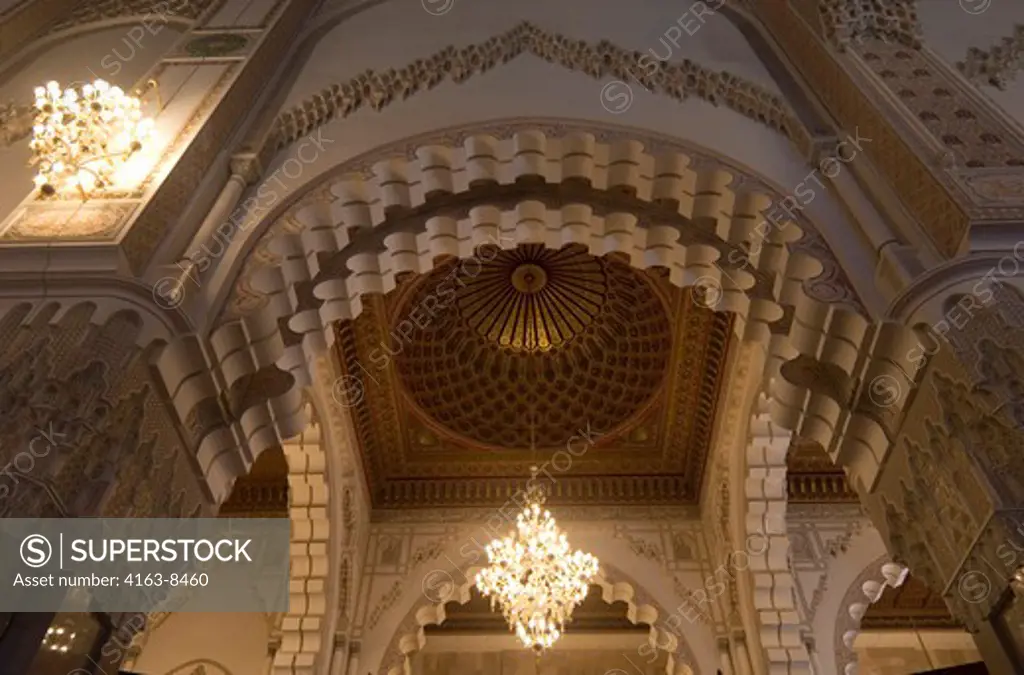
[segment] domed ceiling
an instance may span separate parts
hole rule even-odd
[[[665,300],[643,276],[623,262],[600,259],[573,248],[554,250],[535,245],[498,253],[468,265],[462,276],[446,281],[457,268],[453,261],[409,289],[397,310],[398,326],[420,311],[448,285],[453,293],[452,308],[394,337],[401,349],[395,356],[398,378],[422,422],[464,443],[482,445],[497,450],[529,447],[532,434],[541,448],[562,445],[585,423],[614,435],[652,403],[666,379],[672,342],[672,329]]]
[[[336,351],[346,390],[336,397],[350,405],[376,508],[502,504],[525,483],[532,463],[547,465],[552,503],[696,503],[710,440],[715,405],[722,382],[731,319],[694,304],[690,293],[673,287],[657,273],[639,271],[615,257],[595,257],[576,245],[555,250],[532,244],[512,250],[482,249],[476,259],[443,261],[429,274],[407,276],[391,294],[369,298],[360,318],[338,324]]]

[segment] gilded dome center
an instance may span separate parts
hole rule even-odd
[[[499,252],[492,258],[480,262],[479,272],[472,276],[467,273],[456,302],[460,316],[486,340],[517,351],[547,350],[565,345],[586,330],[601,312],[607,297],[607,278],[601,262],[584,251],[570,247],[557,250],[531,245],[512,250]]]
[[[663,385],[668,369],[673,329],[663,300],[647,275],[616,259],[595,257],[578,245],[551,250],[539,245],[527,245],[466,264],[450,262],[411,282],[392,319],[392,326],[405,326],[404,333],[391,332],[395,365],[406,394],[428,425],[465,441],[496,448],[528,448],[532,418],[536,414],[537,444],[543,447],[561,446],[582,426],[609,432],[622,426],[646,409]],[[434,307],[429,320],[412,321],[426,306]],[[449,300],[438,306],[438,297]]]

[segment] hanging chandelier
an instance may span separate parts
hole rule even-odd
[[[109,189],[114,183],[115,173],[142,145],[152,131],[153,121],[142,116],[139,99],[102,80],[62,90],[56,81],[35,89],[35,117],[31,147],[33,154],[31,163],[39,168],[34,181],[41,194],[48,196],[63,193],[77,193],[84,201],[93,193]]]
[[[591,581],[599,570],[598,560],[592,555],[578,550],[572,551],[565,535],[557,526],[549,511],[543,508],[545,494],[536,484],[536,466],[526,495],[528,503],[517,518],[517,528],[503,539],[492,541],[486,548],[490,565],[477,575],[476,585],[485,596],[490,596],[492,609],[499,604],[506,620],[523,645],[539,653],[549,648],[559,639],[576,606],[585,599]]]

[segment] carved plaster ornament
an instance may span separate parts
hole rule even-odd
[[[859,44],[872,39],[901,44],[911,47],[919,47],[921,31],[916,13],[915,0],[823,0],[818,4],[821,21],[826,35],[838,46],[844,47],[852,43]]]
[[[1016,504],[1024,501],[1024,467],[1020,461],[1021,440],[1017,431],[1001,420],[998,411],[1003,407],[998,396],[1006,392],[1017,401],[1021,384],[1013,369],[1019,360],[1019,355],[995,345],[991,340],[983,339],[978,343],[981,356],[978,367],[983,379],[976,388],[988,394],[980,412],[978,408],[979,399],[962,384],[939,373],[935,377],[935,389],[942,412],[944,425],[948,431],[950,440],[958,445],[969,458],[980,465],[989,481],[1001,496],[1005,503]],[[972,481],[963,485],[961,494],[966,498],[980,494]],[[954,472],[954,479],[960,482],[967,480],[970,471]]]
[[[96,309],[90,304],[69,308],[58,323],[48,323],[47,311],[56,311],[56,306],[44,309],[33,324],[7,324],[0,333],[0,400],[6,413],[0,420],[0,465],[11,464],[18,480],[0,481],[1,505],[8,515],[22,517],[108,516],[181,517],[201,511],[205,505],[163,407],[152,402],[145,359],[139,358],[135,340],[140,326],[134,317],[119,312],[97,326],[89,321]],[[33,453],[24,452],[31,445]]]
[[[1017,71],[1024,67],[1024,24],[1015,24],[1012,35],[1002,38],[1000,42],[986,49],[970,46],[964,60],[956,64],[958,69],[969,79],[979,84],[987,84],[1003,91],[1015,79]]]
[[[841,604],[840,614],[837,619],[834,633],[837,668],[845,675],[858,675],[857,656],[853,649],[860,628],[861,622],[870,605],[875,603],[881,598],[887,587],[897,588],[903,585],[907,578],[909,572],[908,568],[895,562],[887,562],[879,568],[877,562],[869,566],[851,585]],[[881,581],[877,579],[881,572]]]

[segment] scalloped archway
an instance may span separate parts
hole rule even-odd
[[[804,285],[823,268],[813,255],[792,245],[802,237],[802,229],[785,216],[768,214],[773,198],[758,186],[730,186],[736,176],[717,165],[690,167],[691,157],[669,149],[652,156],[636,139],[600,143],[592,134],[576,133],[555,139],[539,131],[521,131],[506,140],[471,135],[457,148],[432,146],[416,149],[416,162],[400,157],[376,163],[371,175],[352,175],[330,185],[330,198],[301,207],[292,222],[293,232],[281,234],[271,245],[278,262],[255,271],[252,284],[266,297],[262,306],[215,329],[209,340],[188,336],[166,348],[157,362],[183,420],[226,394],[236,410],[230,435],[223,425],[200,431],[201,463],[213,486],[238,474],[248,453],[255,454],[298,431],[286,412],[294,409],[295,392],[311,380],[308,363],[333,340],[331,324],[361,314],[364,295],[387,293],[401,274],[430,272],[444,257],[470,259],[480,245],[498,242],[504,250],[531,243],[556,248],[575,243],[598,256],[616,252],[637,268],[663,267],[674,286],[713,286],[720,292],[716,309],[734,312],[737,337],[764,345],[769,355],[771,414],[776,423],[824,446],[849,470],[852,485],[868,485],[887,446],[886,431],[898,411],[878,408],[863,383],[884,375],[912,390],[910,357],[916,336],[899,323],[870,323],[859,311],[811,298]]]
[[[618,570],[603,563],[603,569],[592,585],[600,587],[604,603],[624,602],[627,607],[626,616],[634,625],[649,625],[649,644],[668,655],[665,675],[701,675],[701,670],[691,648],[682,636],[658,627],[658,621],[669,615],[655,600],[649,599],[638,585]],[[446,618],[446,605],[453,603],[464,604],[468,601],[478,567],[471,567],[461,572],[462,583],[454,586],[444,599],[434,602],[424,594],[423,601],[414,605],[393,635],[384,659],[378,670],[378,675],[399,675],[410,672],[412,655],[424,648],[428,639],[423,627],[442,624]],[[610,576],[623,580],[612,582]]]
[[[912,389],[908,374],[913,333],[899,324],[870,323],[857,308],[823,302],[808,292],[807,283],[824,268],[812,251],[798,247],[804,231],[786,215],[770,214],[773,198],[764,188],[714,164],[699,163],[670,147],[651,154],[638,139],[599,140],[589,132],[553,136],[537,130],[522,130],[503,140],[488,135],[466,136],[458,147],[430,145],[377,163],[365,173],[341,176],[296,211],[267,249],[271,257],[251,272],[252,288],[263,296],[261,304],[215,329],[205,349],[196,337],[169,346],[157,364],[166,377],[193,385],[171,387],[178,410],[186,417],[221,387],[231,391],[259,382],[264,395],[238,402],[245,445],[219,432],[204,437],[204,467],[213,481],[236,472],[237,452],[259,454],[289,424],[277,412],[288,407],[295,390],[312,380],[309,363],[334,341],[333,323],[359,316],[366,296],[388,293],[403,274],[429,274],[444,260],[472,260],[485,244],[508,250],[527,245],[558,249],[571,244],[597,255],[616,254],[637,269],[661,268],[676,287],[715,289],[715,309],[733,312],[736,339],[761,345],[767,354],[765,420],[822,445],[847,468],[852,483],[861,488],[870,481],[887,446],[886,424],[893,419],[893,410],[879,411],[863,384],[884,375]],[[794,623],[784,591],[792,586],[782,534],[766,523],[779,542],[764,559],[755,590],[760,626],[775,626],[764,647],[786,653],[783,662],[803,661],[790,633]],[[750,458],[770,472],[778,457]]]
[[[859,631],[860,623],[869,605],[875,603],[881,596],[887,586],[896,587],[901,586],[910,570],[890,561],[892,557],[887,554],[880,557],[867,566],[850,585],[840,605],[840,610],[835,622],[835,648],[837,668],[842,667],[842,675],[857,675],[858,668],[853,646]]]

